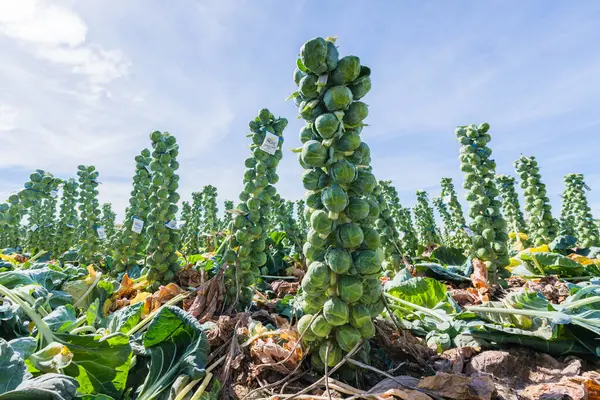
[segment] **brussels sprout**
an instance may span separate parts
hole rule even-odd
[[[360,101],[356,101],[351,104],[345,112],[343,120],[345,124],[351,125],[356,125],[361,123],[368,115],[368,105]]]
[[[314,38],[303,45],[300,51],[300,58],[302,63],[307,69],[316,74],[320,74],[336,68],[338,61],[337,50],[333,44],[333,43],[327,41],[322,38]]]
[[[324,286],[328,284],[330,275],[330,271],[327,265],[321,262],[315,261],[310,264],[307,271],[307,275],[311,280],[312,283],[320,286]]]
[[[350,325],[344,325],[336,329],[336,341],[340,348],[344,351],[349,352],[360,342],[361,338],[361,334],[359,330],[355,328]]]
[[[315,121],[315,128],[320,136],[324,139],[328,139],[334,136],[338,132],[340,125],[338,118],[334,114],[330,113],[325,113],[317,117]]]
[[[306,143],[307,141],[315,139],[315,134],[310,125],[307,125],[300,129],[300,139],[302,143]]]
[[[349,197],[349,203],[347,208],[346,213],[351,220],[355,221],[359,221],[365,218],[369,215],[369,203],[367,200],[357,197]]]
[[[330,367],[334,367],[336,365],[341,361],[342,357],[342,349],[333,341],[324,341],[319,348],[319,355],[322,361]]]
[[[331,325],[335,326],[339,326],[344,324],[348,322],[349,310],[348,305],[342,300],[338,297],[331,297],[323,304],[323,314],[325,318]]]
[[[328,217],[333,220],[335,220],[338,218],[338,214],[346,208],[348,204],[348,197],[346,193],[342,187],[336,184],[324,188],[321,195],[321,200],[326,209],[329,211]]]
[[[347,272],[350,268],[352,264],[352,260],[350,254],[347,250],[336,248],[330,248],[325,255],[325,261],[331,270],[337,274],[343,274]]]
[[[378,279],[363,279],[363,295],[360,300],[361,303],[368,304],[374,303],[381,299],[381,295],[382,289]]]
[[[323,100],[326,107],[329,111],[334,111],[343,110],[347,108],[353,100],[353,96],[352,91],[347,87],[342,85],[340,86],[334,86],[328,89],[325,93]]]
[[[302,177],[302,181],[305,189],[310,190],[316,190],[321,189],[325,187],[329,184],[329,177],[323,170],[319,169],[310,169],[305,171]]]
[[[363,240],[363,246],[367,249],[371,250],[375,250],[379,248],[381,244],[380,237],[379,233],[373,228],[367,226],[363,226],[362,230],[364,239]]]
[[[349,323],[353,326],[357,328],[361,326],[366,324],[367,322],[371,320],[371,315],[368,306],[364,304],[356,304],[350,307],[350,314]]]
[[[338,236],[341,244],[344,248],[348,249],[352,249],[356,248],[363,242],[364,238],[363,232],[359,225],[352,223],[346,223],[338,227]]]
[[[330,77],[332,84],[339,85],[352,82],[358,78],[360,74],[360,59],[355,56],[345,56],[339,60],[337,68],[333,70]]]
[[[383,261],[378,253],[378,252],[370,250],[362,250],[354,253],[354,265],[359,275],[371,275],[377,273],[381,270],[381,265]]]
[[[353,95],[354,100],[358,100],[366,95],[370,91],[371,87],[371,81],[370,76],[362,76],[357,79],[349,86],[351,91]]]
[[[320,338],[327,338],[330,333],[332,329],[332,325],[325,319],[323,315],[318,315],[315,319],[311,327],[312,333],[316,336]]]
[[[351,152],[355,150],[359,147],[361,143],[360,132],[356,129],[351,129],[346,131],[342,136],[338,138],[334,146],[338,151],[343,152]]]
[[[357,328],[360,333],[361,337],[365,339],[368,339],[375,336],[375,327],[372,320],[370,319],[364,322],[366,323],[362,325]]]
[[[333,220],[329,219],[328,215],[325,211],[321,210],[317,210],[311,214],[310,221],[311,227],[316,231],[321,234],[328,234],[331,232],[333,225]]]
[[[346,160],[342,160],[335,163],[331,166],[331,176],[334,182],[341,184],[347,184],[353,182],[357,178],[358,172],[356,166]]]
[[[311,328],[310,323],[314,316],[310,314],[305,314],[298,320],[297,327],[299,334],[302,335],[304,341],[309,342],[316,340],[317,336],[312,332]]]
[[[350,304],[358,301],[361,297],[363,293],[363,289],[362,282],[358,277],[346,275],[342,275],[339,279],[338,284],[338,289],[340,297],[345,303]]]
[[[308,165],[314,167],[320,167],[324,166],[327,160],[328,155],[328,151],[326,147],[321,144],[321,142],[314,140],[310,140],[305,142],[302,150],[302,160]]]
[[[312,99],[318,97],[317,85],[318,77],[313,74],[308,74],[300,80],[299,86],[299,90],[302,95],[305,99]]]

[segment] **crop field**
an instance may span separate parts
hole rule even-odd
[[[462,179],[442,178],[435,190],[418,190],[407,207],[393,181],[380,179],[370,162],[379,156],[369,148],[369,95],[378,90],[371,80],[372,71],[359,55],[346,54],[342,38],[316,37],[304,42],[288,69],[296,89],[287,100],[291,115],[304,123],[299,133],[290,131],[287,118],[263,108],[248,116],[249,125],[236,127],[248,150],[246,159],[230,158],[228,162],[245,166],[239,198],[220,202],[218,182],[197,189],[187,202],[180,197],[180,177],[187,174],[178,161],[181,151],[175,132],[150,131],[135,158],[126,211],[100,201],[102,171],[90,164],[80,165],[69,177],[38,169],[0,205],[0,400],[43,400],[377,399],[434,400],[549,399],[600,399],[600,237],[598,216],[592,213],[585,176],[577,172],[565,175],[560,207],[554,209],[545,184],[544,165],[532,154],[521,155],[510,170],[498,170],[494,153],[494,126],[482,121],[464,121],[465,125],[446,128],[453,139]],[[291,183],[306,190],[302,199],[284,198],[278,189],[280,160],[295,159],[302,178]],[[299,136],[301,147],[283,151],[284,140]]]

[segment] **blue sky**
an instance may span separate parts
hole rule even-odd
[[[247,123],[263,106],[289,119],[284,148],[299,147],[298,132],[302,124],[292,103],[284,100],[295,88],[291,77],[300,45],[314,36],[338,36],[340,55],[354,54],[372,68],[373,89],[364,99],[371,107],[363,138],[371,147],[376,177],[393,180],[405,205],[413,205],[415,191],[422,188],[437,196],[441,177],[453,177],[458,188],[461,182],[454,128],[458,125],[487,121],[491,124],[492,144],[499,173],[514,174],[513,162],[521,154],[537,156],[557,214],[565,173],[583,172],[592,191],[587,194],[595,214],[600,216],[600,136],[600,28],[600,3],[595,1],[564,2],[560,1],[422,1],[224,1],[47,1],[22,0],[0,3],[0,198],[19,188],[33,169],[42,168],[64,179],[74,175],[78,164],[94,164],[101,173],[100,201],[111,201],[122,216],[129,195],[135,155],[149,145],[148,134],[154,129],[170,131],[180,142],[182,198],[210,183],[218,187],[221,199],[236,199],[242,186],[243,160],[248,153]],[[285,151],[278,189],[286,199],[302,197],[301,171],[294,154]]]

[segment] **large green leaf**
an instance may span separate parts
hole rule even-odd
[[[573,260],[561,254],[546,252],[523,252],[518,256],[527,270],[534,274],[557,275],[564,277],[575,277],[585,275],[585,267]]]
[[[122,332],[123,333],[129,332],[132,328],[138,324],[142,318],[143,302],[138,303],[122,308],[111,314],[107,317],[104,325],[110,333]]]
[[[70,330],[69,328],[74,324],[77,318],[76,311],[72,305],[68,305],[66,306],[61,306],[57,308],[43,318],[43,320],[53,332],[66,332]]]
[[[26,366],[23,360],[4,339],[0,338],[0,369],[2,372],[0,375],[0,393],[2,393],[15,389],[29,374]]]
[[[150,324],[143,338],[143,344],[150,357],[150,365],[148,375],[136,400],[148,400],[156,397],[171,385],[180,374],[185,374],[194,379],[201,378],[205,373],[205,367],[210,347],[207,339],[198,321],[189,314],[179,308],[169,306],[163,308],[156,316]]]
[[[439,264],[433,263],[420,263],[415,265],[417,272],[421,273],[433,278],[458,282],[471,281],[468,277],[463,275],[461,270],[455,266],[451,266],[445,267]]]
[[[34,284],[38,284],[49,290],[55,289],[59,287],[63,281],[67,280],[67,275],[61,272],[50,269],[51,268],[44,267],[44,268],[25,270],[14,270],[0,273],[0,284],[10,289],[12,289],[18,286]]]
[[[79,392],[87,394],[100,393],[117,398],[121,397],[126,385],[132,352],[128,336],[121,333],[117,333],[102,337],[98,335],[73,335],[57,333],[56,338],[67,346],[74,355],[71,364],[64,369],[65,374],[75,378],[80,384]]]
[[[435,308],[439,303],[447,300],[447,291],[444,284],[434,279],[428,278],[413,278],[411,279],[386,288],[387,292],[392,295],[416,305],[428,308]]]
[[[467,258],[463,253],[461,249],[444,246],[440,246],[435,248],[431,254],[430,258],[439,262],[441,265],[446,266],[450,265],[455,266],[459,266],[464,264]]]
[[[0,400],[70,400],[75,398],[77,389],[77,381],[70,377],[60,374],[48,373],[33,379],[29,379],[24,381],[17,387],[13,390],[0,395]]]

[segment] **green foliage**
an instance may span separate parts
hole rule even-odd
[[[467,234],[463,228],[466,224],[461,204],[458,200],[454,186],[451,178],[442,178],[441,183],[441,187],[442,189],[440,197],[441,203],[438,208],[443,206],[447,209],[449,214],[448,223],[449,244],[454,247],[465,249],[470,249],[470,240]]]
[[[503,214],[507,224],[507,230],[515,233],[516,236],[520,232],[527,233],[525,220],[519,204],[518,196],[515,190],[515,180],[513,177],[506,175],[497,175],[496,177],[497,185],[502,202],[502,206]]]
[[[78,195],[78,191],[79,183],[74,179],[70,179],[65,182],[62,188],[62,194],[59,218],[53,250],[54,255],[58,257],[68,250],[73,244],[76,236],[76,232],[78,221],[77,209]]]

